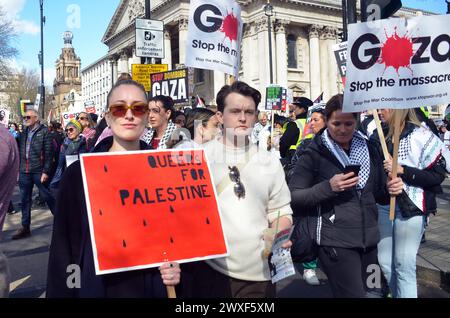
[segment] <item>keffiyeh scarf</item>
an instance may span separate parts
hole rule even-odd
[[[432,166],[439,160],[442,155],[442,141],[426,127],[420,126],[422,127],[417,127],[409,134],[400,140],[399,145],[398,164],[401,165],[412,167],[423,170]],[[424,211],[424,192],[423,188],[412,186],[404,183],[404,189],[408,196],[421,211]]]
[[[159,143],[157,148],[158,150],[163,149],[167,149],[167,143],[170,139],[173,133],[177,128],[175,124],[171,121],[169,121],[166,129]],[[155,133],[155,129],[150,129],[141,138],[141,140],[145,141],[149,145],[153,138]]]
[[[370,157],[368,148],[366,140],[363,135],[359,132],[355,132],[351,142],[350,151],[350,157],[329,135],[328,128],[323,133],[321,137],[322,141],[334,156],[336,157],[343,167],[350,165],[359,165],[361,166],[359,174],[359,181],[357,185],[357,189],[359,190],[364,188],[366,184],[370,174]]]

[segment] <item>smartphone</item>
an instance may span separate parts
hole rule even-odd
[[[344,168],[344,174],[346,174],[350,172],[354,172],[355,176],[358,176],[360,169],[361,166],[359,165],[349,165]]]

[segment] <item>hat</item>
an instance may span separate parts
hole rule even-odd
[[[66,128],[70,126],[74,126],[80,133],[82,131],[82,127],[80,123],[75,119],[71,119],[67,125],[66,124]]]
[[[309,99],[305,97],[296,97],[293,102],[292,104],[300,108],[305,108],[303,109],[308,110],[308,107],[313,105],[313,102]]]

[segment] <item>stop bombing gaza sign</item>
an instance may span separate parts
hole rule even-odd
[[[448,27],[450,23],[450,15],[436,15],[434,16],[422,16],[409,19],[400,18],[353,24],[349,24],[349,33],[347,55],[347,80],[344,96],[344,112],[360,112],[366,110],[380,108],[413,108],[448,103],[450,90],[450,37],[448,33]]]
[[[191,0],[190,7],[186,53],[186,65],[190,67],[219,71],[238,77],[240,58],[240,46],[242,35],[242,28],[241,11],[239,5],[236,1],[232,0],[225,1],[221,0]]]

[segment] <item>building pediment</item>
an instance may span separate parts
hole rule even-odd
[[[121,0],[117,8],[112,17],[104,35],[101,41],[106,44],[114,37],[116,36],[122,31],[128,28],[134,19],[130,20],[130,16],[135,12],[138,12],[139,8],[143,7],[144,0]]]
[[[306,89],[297,83],[294,84],[290,85],[288,88],[292,90],[294,94],[292,95],[296,96],[299,96],[306,93]]]

